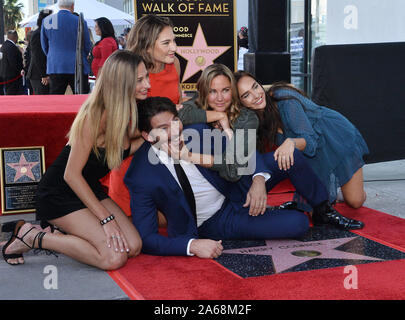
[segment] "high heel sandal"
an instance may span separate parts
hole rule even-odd
[[[13,264],[8,262],[9,259],[17,259],[23,257],[22,253],[12,254],[6,254],[5,252],[10,245],[16,240],[20,240],[23,243],[29,248],[34,250],[34,255],[44,250],[46,254],[49,255],[53,254],[57,257],[55,253],[50,250],[44,249],[42,248],[42,244],[43,238],[46,234],[46,232],[39,231],[35,236],[33,240],[32,245],[30,245],[24,241],[25,236],[30,233],[33,229],[38,230],[34,227],[31,227],[22,237],[18,237],[18,233],[23,225],[25,224],[25,220],[18,220],[20,221],[8,223],[2,226],[2,232],[13,232],[13,233],[8,242],[3,246],[2,251],[3,257],[6,262],[11,265],[17,265],[21,263]],[[38,249],[34,247],[36,240],[38,245]]]
[[[47,229],[45,228],[50,227],[51,233],[54,233],[54,231],[57,231],[65,235],[67,234],[66,232],[56,226],[51,224],[47,221],[41,220],[40,225],[42,229]]]
[[[22,253],[8,254],[6,254],[6,251],[9,246],[17,239],[24,243],[26,246],[32,249],[32,246],[31,246],[24,241],[24,237],[31,231],[36,228],[33,227],[28,231],[21,237],[18,237],[18,234],[21,228],[25,223],[25,221],[23,220],[18,220],[18,221],[7,223],[2,226],[2,232],[13,232],[10,238],[7,243],[3,246],[2,250],[2,254],[4,259],[8,264],[13,265],[17,265],[22,263],[13,264],[8,262],[9,259],[16,259],[21,258],[23,257]]]
[[[18,223],[22,223],[21,226],[26,222],[23,220],[19,220],[17,221],[9,222],[2,225],[2,227],[1,231],[4,232],[14,232],[15,227]]]
[[[43,249],[42,246],[43,237],[47,234],[44,232],[40,232],[34,237],[32,249],[34,249],[34,254],[36,254],[43,251],[47,254],[45,255],[50,255],[52,254],[58,257],[53,251],[47,249]],[[39,248],[34,248],[35,241],[37,241],[38,247]]]
[[[42,244],[43,238],[46,234],[46,232],[39,232],[34,238],[32,246],[32,249],[34,249],[34,254],[37,254],[41,252],[45,252],[47,256],[48,255],[53,255],[58,258],[58,255],[54,252],[50,250],[42,248]],[[50,227],[51,231],[53,234],[55,230],[65,235],[67,234],[62,230],[54,225],[50,224],[46,221],[41,221],[40,224],[41,228],[44,229],[48,227]],[[39,248],[34,248],[35,242],[36,240]]]

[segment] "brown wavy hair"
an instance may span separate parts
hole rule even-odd
[[[230,106],[227,111],[227,115],[231,126],[239,115],[240,114],[241,104],[238,93],[235,78],[232,72],[229,68],[222,64],[212,64],[204,69],[197,83],[198,96],[196,100],[196,104],[201,108],[205,110],[213,110],[208,104],[208,97],[212,80],[216,77],[222,75],[228,78],[231,83],[232,97],[232,101]]]
[[[126,49],[132,51],[142,57],[145,62],[146,70],[152,70],[155,66],[155,62],[153,56],[148,51],[154,47],[159,35],[165,27],[169,27],[173,28],[174,25],[170,19],[166,17],[157,16],[157,15],[150,14],[144,16],[137,21],[131,30],[128,35],[128,39]]]

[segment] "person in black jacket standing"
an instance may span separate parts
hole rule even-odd
[[[3,77],[2,73],[3,75],[2,68],[2,61],[1,61],[3,57],[3,54],[0,49],[0,96],[5,94],[4,90],[4,86],[3,81],[4,81]],[[1,46],[0,44],[0,48],[1,50]]]
[[[40,38],[42,22],[44,18],[51,14],[52,14],[52,10],[45,9],[40,11],[37,21],[38,28],[32,33],[31,38],[30,44],[31,52],[31,58],[28,71],[27,76],[30,79],[34,94],[35,95],[44,95],[49,94],[49,77],[46,72],[47,62],[47,58],[41,47],[41,40]]]
[[[24,94],[23,87],[21,72],[23,69],[23,59],[22,54],[20,50],[16,44],[18,40],[18,33],[14,30],[9,30],[7,33],[7,39],[2,46],[0,50],[3,55],[2,59],[0,60],[2,65],[0,69],[2,74],[1,76],[4,82],[5,90],[6,95],[19,95]]]

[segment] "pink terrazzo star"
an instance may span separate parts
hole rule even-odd
[[[33,174],[32,170],[35,166],[39,164],[39,162],[27,162],[23,153],[21,153],[20,159],[18,163],[7,163],[7,165],[15,170],[16,170],[16,174],[14,178],[14,182],[18,181],[21,177],[26,176],[35,181],[35,178]]]
[[[223,253],[233,254],[264,255],[272,256],[273,265],[276,273],[280,273],[293,267],[313,259],[332,259],[355,260],[360,260],[383,261],[382,259],[336,250],[336,248],[359,237],[350,237],[348,238],[332,239],[306,242],[291,240],[266,240],[266,245],[257,247],[241,248],[228,250],[224,250]]]
[[[197,30],[194,41],[192,46],[179,46],[177,52],[180,56],[187,60],[187,65],[183,77],[182,82],[190,78],[199,71],[204,69],[208,66],[214,63],[214,59],[215,60],[229,49],[232,47],[230,46],[208,46],[207,42],[202,29],[201,25],[199,23]]]

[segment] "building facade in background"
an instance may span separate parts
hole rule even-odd
[[[36,13],[45,8],[49,5],[51,5],[57,2],[57,0],[29,0],[28,5],[28,16],[30,16]]]
[[[397,0],[384,1],[378,0],[290,0],[290,28],[289,32],[290,42],[291,61],[292,83],[310,94],[311,90],[311,80],[312,56],[315,48],[322,45],[350,44],[396,42],[405,42],[405,0]]]

